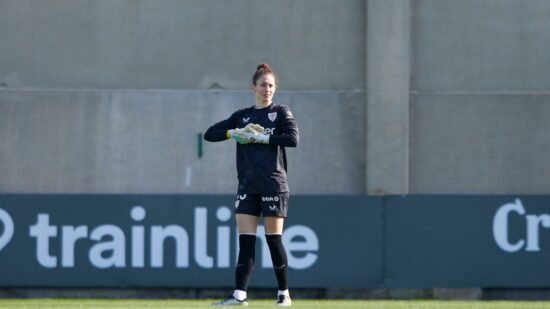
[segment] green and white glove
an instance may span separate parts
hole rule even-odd
[[[264,129],[265,130],[261,125],[253,123],[250,123],[243,129],[247,132],[251,132],[264,133]]]
[[[235,133],[235,134],[234,140],[235,138],[238,142],[240,141],[236,139],[242,139],[246,140],[246,143],[253,143],[268,144],[269,142],[269,135],[263,134],[265,133],[260,133],[256,131],[243,131],[245,132],[241,132]],[[242,142],[239,143],[243,144]]]
[[[268,144],[269,142],[269,135],[264,134],[264,129],[261,125],[250,123],[244,128],[233,129],[227,131],[227,137],[233,139],[241,144],[255,143],[259,143]]]
[[[243,128],[238,128],[236,129],[232,129],[227,131],[226,135],[228,139],[233,139],[239,143],[242,144],[246,144],[248,143],[248,139],[242,135],[245,131],[245,129]]]

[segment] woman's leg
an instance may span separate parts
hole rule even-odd
[[[232,295],[226,299],[212,304],[216,306],[243,305],[248,305],[247,300],[247,289],[250,277],[255,261],[255,254],[256,232],[259,220],[259,216],[237,213],[236,216],[237,227],[239,236],[239,250],[237,263],[235,271],[235,289]]]
[[[256,232],[259,220],[259,217],[251,215],[245,214],[241,214],[237,213],[236,216],[236,220],[238,232],[240,234],[242,233],[247,234],[251,234],[256,235]]]
[[[239,235],[239,251],[235,274],[235,284],[236,290],[234,294],[235,297],[240,300],[246,299],[246,293],[249,281],[255,262],[255,253],[256,233],[259,217],[245,214],[236,214],[237,227]]]
[[[282,235],[283,231],[284,222],[284,218],[280,217],[264,217],[264,226],[266,234],[277,234]]]
[[[270,250],[271,256],[278,285],[278,304],[291,305],[288,289],[288,261],[286,252],[282,240],[282,235],[284,222],[284,218],[280,217],[265,217],[264,220],[266,234],[265,235],[268,246]]]

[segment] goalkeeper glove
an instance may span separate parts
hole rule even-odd
[[[264,133],[264,129],[261,125],[252,123],[250,123],[243,129],[247,132],[251,132]]]
[[[269,135],[264,134],[264,128],[258,124],[250,123],[244,128],[240,128],[228,130],[226,134],[228,139],[231,138],[235,140],[240,144],[255,143],[260,143],[269,144]]]
[[[260,125],[252,123],[249,123],[246,127],[242,128],[232,129],[227,131],[226,134],[227,139],[233,138],[235,135],[235,133],[250,132],[255,132],[262,133],[264,132],[264,128]]]
[[[232,138],[233,139],[241,144],[247,144],[248,142],[247,138],[244,137],[240,134],[244,133],[244,129],[238,128],[236,129],[232,129],[227,131],[226,135],[228,139]]]
[[[255,131],[240,131],[234,133],[233,139],[242,144],[251,143],[255,143],[268,144],[269,142],[269,135]]]

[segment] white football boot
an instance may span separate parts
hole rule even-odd
[[[221,301],[212,303],[211,305],[214,306],[248,306],[247,298],[241,301],[237,299],[232,295],[227,298]]]

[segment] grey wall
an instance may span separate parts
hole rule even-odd
[[[280,91],[275,98],[277,103],[290,105],[298,121],[302,138],[298,149],[288,149],[291,192],[310,193],[355,193],[364,191],[364,148],[362,135],[365,130],[365,3],[361,0],[331,1],[263,1],[243,0],[221,1],[93,1],[79,0],[17,1],[0,1],[0,104],[0,192],[145,192],[234,193],[236,186],[235,157],[232,143],[205,144],[203,159],[197,157],[197,135],[210,125],[229,116],[235,110],[255,103],[248,85],[258,62],[269,62],[278,73]]]
[[[525,1],[501,0],[467,1],[415,1],[412,24],[414,41],[411,51],[413,59],[411,86],[411,191],[425,193],[550,193],[550,186],[547,181],[550,176],[550,159],[548,155],[550,136],[548,117],[550,113],[550,54],[546,50],[550,44],[549,25],[550,2],[542,0]]]
[[[197,157],[197,135],[214,122],[228,116],[234,109],[254,103],[248,87],[255,65],[268,61],[279,74],[279,91],[275,102],[290,105],[300,125],[301,145],[289,150],[290,182],[293,193],[395,194],[418,193],[550,193],[546,180],[549,176],[547,116],[550,112],[550,71],[546,69],[550,56],[544,48],[549,45],[548,1],[481,0],[475,1],[430,0],[304,0],[300,1],[208,0],[177,1],[5,0],[0,2],[0,192],[53,192],[234,193],[236,184],[232,143],[204,144],[204,157]]]
[[[412,124],[413,140],[411,144],[411,160],[412,190],[416,192],[499,193],[550,193],[550,184],[547,180],[550,175],[550,163],[547,155],[550,151],[550,134],[549,127],[550,112],[548,96],[534,95],[471,95],[435,95],[415,96],[413,100]]]
[[[246,89],[256,65],[260,62],[268,62],[279,72],[281,86],[288,90],[337,90],[348,89],[363,90],[365,79],[364,37],[365,5],[363,0],[334,1],[330,0],[272,1],[238,0],[223,1],[213,0],[165,0],[159,1],[137,0],[48,0],[44,1],[24,0],[1,0],[0,5],[0,38],[0,80],[13,87],[140,89],[208,89],[213,85],[227,89],[239,90]]]
[[[2,154],[0,161],[0,184],[3,192],[49,192],[168,193],[172,192],[193,193],[235,193],[237,188],[234,142],[204,143],[202,158],[199,154],[198,137],[213,123],[229,116],[233,111],[254,100],[253,93],[238,91],[225,92],[217,91],[92,91],[42,90],[13,91],[5,90],[1,92],[0,135]],[[288,148],[290,185],[293,192],[322,193],[359,192],[363,189],[364,153],[361,145],[364,129],[364,93],[332,92],[284,92],[277,93],[277,99],[289,105],[300,125],[301,143],[298,148]],[[322,181],[328,175],[335,175],[332,181]],[[324,137],[325,131],[331,132],[328,138]],[[346,153],[346,160],[342,160],[341,153]],[[316,119],[307,119],[313,113]]]

